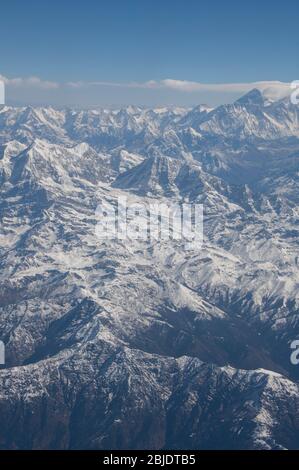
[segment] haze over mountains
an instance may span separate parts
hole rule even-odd
[[[165,107],[150,109],[131,107],[118,110],[82,110],[4,106],[0,110],[0,336],[6,345],[6,366],[0,370],[0,449],[58,448],[111,449],[115,448],[274,449],[299,448],[299,368],[290,363],[290,343],[299,337],[298,307],[299,293],[299,108],[287,98],[270,102],[256,89],[233,103],[213,109],[200,105],[192,109]],[[182,202],[202,203],[204,210],[204,242],[201,250],[185,250],[183,242],[100,240],[95,236],[96,208],[100,201],[113,202],[119,196],[129,196],[133,201]]]

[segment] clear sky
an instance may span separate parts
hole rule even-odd
[[[228,100],[241,91],[237,87],[234,91],[208,90],[185,84],[190,82],[205,84],[235,84],[273,80],[289,82],[299,78],[299,43],[298,24],[299,4],[298,0],[273,1],[267,0],[236,1],[232,0],[180,0],[83,0],[79,1],[63,0],[2,0],[1,4],[0,53],[0,75],[7,78],[7,96],[10,100],[55,101],[66,101],[90,104],[125,104],[129,102],[144,104],[158,103],[195,104],[201,98],[217,101]]]

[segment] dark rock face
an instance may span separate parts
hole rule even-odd
[[[65,358],[59,363],[53,360],[42,366],[35,365],[2,372],[1,416],[3,424],[1,432],[1,448],[115,449],[138,448],[162,449],[167,448],[181,449],[242,448],[296,448],[299,435],[298,388],[279,376],[266,375],[262,372],[236,371],[232,369],[209,366],[196,359],[182,358],[177,360],[146,354],[136,350],[121,348],[116,350],[108,344],[89,345],[70,359]],[[11,380],[17,389],[6,389],[4,380]]]

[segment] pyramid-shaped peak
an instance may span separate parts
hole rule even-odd
[[[175,177],[176,177],[182,164],[181,161],[164,156],[151,156],[136,166],[119,175],[113,184],[114,187],[125,189],[129,189],[143,194],[154,193],[165,193],[171,191]]]
[[[264,106],[264,98],[262,93],[259,89],[255,88],[250,91],[237,100],[236,103],[246,106],[250,105],[259,106]]]

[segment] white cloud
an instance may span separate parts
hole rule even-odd
[[[150,104],[154,101],[163,102],[163,91],[168,92],[165,96],[165,102],[191,103],[204,101],[214,105],[230,102],[254,88],[260,89],[266,97],[275,100],[291,94],[291,84],[278,81],[264,81],[241,83],[205,83],[167,78],[162,80],[150,80],[142,82],[133,81],[129,82],[89,81],[80,81],[60,82],[45,80],[35,76],[9,78],[0,75],[0,80],[4,82],[7,88],[9,98],[20,102],[55,102],[63,103],[68,101],[76,103],[93,102],[99,102],[106,100],[113,102],[115,95],[120,102],[143,101]],[[157,94],[145,95],[140,99],[140,92],[137,99],[134,95],[134,90],[157,90]],[[53,98],[52,90],[60,91]],[[119,94],[113,93],[113,88],[119,89]],[[122,93],[121,89],[130,91]]]
[[[215,83],[211,84],[192,81],[172,79],[155,80],[151,80],[143,82],[120,82],[98,81],[73,81],[62,83],[44,80],[34,76],[25,78],[21,77],[13,78],[8,78],[0,75],[0,79],[8,86],[19,87],[30,87],[42,89],[72,88],[107,87],[146,89],[166,89],[189,93],[202,92],[231,93],[245,93],[254,88],[257,88],[264,91],[276,94],[277,96],[286,94],[290,92],[291,84],[278,81],[263,81],[243,83]]]
[[[107,87],[128,88],[136,88],[147,89],[154,88],[152,89],[158,88],[162,88],[163,86],[162,82],[154,81],[155,80],[150,80],[146,82],[119,82],[97,81],[87,81],[67,82],[65,85],[72,88],[83,88],[101,86]]]
[[[24,87],[29,87],[43,89],[56,89],[60,86],[58,82],[43,80],[38,77],[33,76],[25,78],[20,77],[12,78],[8,78],[1,75],[0,74],[0,79],[4,82],[6,86],[17,87],[21,88]]]
[[[203,92],[226,93],[236,93],[243,94],[255,88],[257,88],[264,92],[266,96],[278,99],[290,93],[290,83],[288,83],[277,81],[263,81],[243,83],[222,83],[210,84],[191,81],[170,79],[158,80],[160,81],[151,80],[144,82],[110,82],[104,81],[82,82],[69,82],[65,85],[74,88],[84,88],[100,86],[108,87],[146,89],[165,89],[174,90],[180,92],[190,93]]]
[[[290,89],[290,85],[291,84],[277,81],[264,81],[244,83],[226,83],[206,84],[198,82],[188,81],[183,80],[165,79],[160,82],[163,86],[174,89],[182,91],[190,92],[201,91],[232,92],[244,92],[249,91],[254,88],[265,89],[271,87],[279,89]]]
[[[244,83],[204,84],[204,83],[181,80],[166,79],[160,82],[167,88],[184,92],[205,92],[228,93],[245,93],[255,88],[259,89],[264,92],[267,96],[275,98],[283,97],[290,93],[290,83],[281,82],[279,81],[264,81]]]

